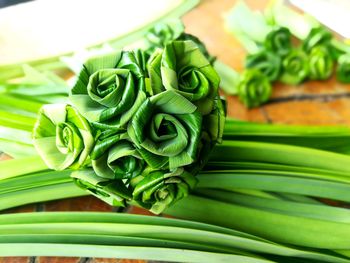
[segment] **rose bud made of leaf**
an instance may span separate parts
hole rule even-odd
[[[216,57],[211,55],[207,49],[204,43],[197,37],[191,34],[190,34],[183,32],[176,40],[180,41],[190,40],[194,42],[198,47],[199,49],[212,65],[213,65],[214,61],[215,63]]]
[[[332,56],[329,50],[330,49],[325,46],[320,45],[312,48],[310,52],[308,61],[309,67],[309,78],[313,80],[325,80],[330,78],[333,72],[334,66],[334,64]]]
[[[206,163],[209,155],[215,144],[221,141],[225,116],[225,110],[218,94],[219,77],[206,58],[192,41],[175,41],[170,43],[175,50],[176,56],[170,58],[172,51],[156,50],[147,64],[147,76],[142,76],[138,84],[139,92],[133,105],[124,109],[125,113],[119,112],[115,115],[111,114],[109,120],[103,119],[106,113],[115,112],[115,107],[106,107],[101,111],[98,107],[86,113],[91,117],[100,116],[91,120],[96,131],[94,148],[90,154],[92,167],[87,174],[72,175],[78,185],[105,201],[115,205],[133,200],[156,213],[163,211],[166,207],[185,196],[193,189],[196,182],[195,176]],[[130,71],[135,70],[130,66],[144,68],[145,62],[145,57],[142,52],[133,53],[136,63],[129,63],[127,69],[118,62],[118,68],[108,68],[114,58],[110,55],[89,60],[82,71],[81,77],[88,71],[95,72],[89,75],[84,95],[72,91],[72,98],[78,99],[78,105],[81,96],[89,103],[84,105],[96,105],[97,101],[89,92],[93,91],[108,96],[100,98],[103,103],[117,100],[114,82],[115,78],[121,83],[129,78]],[[162,70],[168,71],[161,66],[168,63],[163,61],[163,54],[165,59],[178,59],[173,63],[181,67],[173,69],[180,71],[179,76],[175,75],[175,80],[179,79],[179,89],[165,88]],[[133,74],[129,82],[137,80],[137,75]],[[203,83],[205,92],[201,94]],[[76,83],[75,88],[81,85]]]
[[[92,166],[94,170],[97,175],[104,178],[115,179],[125,179],[128,181],[137,176],[141,174],[145,166],[145,163],[141,156],[135,148],[132,143],[126,140],[120,140],[115,143],[103,154],[99,157],[94,159],[94,157],[92,154]]]
[[[76,169],[90,163],[89,155],[94,145],[94,139],[91,128],[89,123],[76,109],[69,105],[63,104],[52,104],[50,105],[44,105],[41,109],[33,131],[33,143],[37,151],[49,168],[57,170],[63,170],[67,168],[72,168]]]
[[[203,116],[203,122],[201,127],[193,126],[189,129],[196,129],[200,128],[200,137],[196,145],[196,154],[192,158],[194,161],[187,165],[173,169],[155,169],[151,167],[147,167],[140,176],[136,177],[130,181],[133,191],[133,198],[142,206],[150,210],[154,213],[159,213],[182,198],[188,195],[195,186],[197,181],[195,176],[204,166],[207,162],[210,155],[216,143],[221,142],[223,133],[226,113],[224,102],[218,96],[214,101],[214,108],[210,114]]]
[[[203,115],[210,113],[213,108],[213,101],[217,94],[220,80],[218,75],[212,66],[209,61],[201,51],[196,43],[190,40],[184,41],[174,41],[166,45],[163,50],[153,55],[148,64],[148,70],[152,85],[152,90],[157,93],[167,90],[172,90],[177,92],[186,98],[198,107],[199,112]]]
[[[127,201],[132,200],[132,191],[126,187],[122,180],[112,180],[107,178],[103,178],[96,175],[92,169],[82,169],[84,170],[79,170],[72,173],[71,176],[77,186],[83,189],[112,206],[125,206]]]
[[[322,26],[318,26],[320,27],[315,27],[311,29],[309,33],[302,43],[302,48],[305,52],[309,53],[314,47],[319,46],[324,46],[326,47],[331,45],[331,41],[333,37],[332,33],[326,28]]]
[[[153,52],[158,48],[162,49],[169,43],[176,40],[180,41],[191,40],[196,43],[196,44],[200,50],[212,65],[216,58],[210,55],[204,44],[200,39],[193,35],[184,32],[185,28],[183,23],[182,23],[181,19],[172,19],[161,23],[157,24],[148,31],[145,36],[145,39],[148,46],[148,50]]]
[[[165,210],[169,206],[179,200],[187,196],[191,190],[193,190],[197,182],[196,177],[182,168],[178,168],[171,172],[160,170],[151,172],[143,177],[137,178],[138,180],[134,187],[133,196],[134,200],[143,207],[149,209],[152,213],[158,214]]]
[[[258,106],[266,102],[270,97],[272,92],[272,88],[270,83],[268,77],[256,69],[246,69],[242,74],[239,82],[237,87],[238,95],[240,100],[245,106],[249,108]]]
[[[172,41],[178,38],[184,31],[184,26],[181,20],[179,19],[172,19],[163,23],[159,23],[157,24],[149,30],[145,36],[146,40],[151,48],[152,51],[156,48],[162,48],[167,44]]]
[[[299,49],[293,49],[287,56],[283,58],[282,63],[282,73],[280,79],[280,81],[288,85],[297,85],[301,83],[307,78],[309,74],[309,70],[308,57],[306,53],[303,50]]]
[[[196,160],[197,150],[202,124],[202,117],[195,105],[177,92],[170,90],[158,94],[151,97],[147,98],[139,108],[129,123],[128,128],[128,134],[141,155],[148,165],[155,169],[165,168],[169,167],[172,170],[176,168],[191,164]]]
[[[204,131],[208,133],[210,137],[211,144],[214,145],[217,143],[221,143],[224,131],[227,110],[226,109],[226,101],[225,99],[218,96],[214,99],[214,107],[212,111],[208,115],[204,116],[203,115],[203,120],[202,131]]]
[[[256,69],[263,73],[263,74],[267,76],[270,81],[274,81],[278,79],[280,75],[281,69],[281,60],[280,56],[275,56],[277,55],[273,52],[265,49],[263,49],[258,52],[253,54],[248,54],[245,60],[245,67],[251,69]]]
[[[285,56],[291,51],[292,47],[292,35],[289,29],[285,27],[279,27],[270,31],[267,35],[264,42],[264,47],[268,50],[276,54],[281,57]]]
[[[337,80],[343,83],[350,83],[350,54],[344,54],[340,56],[339,57],[337,61],[338,63],[336,70],[336,76]]]
[[[110,54],[89,59],[84,65],[72,90],[70,98],[73,103],[84,116],[91,122],[116,127],[120,127],[126,124],[136,110],[146,97],[145,90],[145,83],[144,68],[145,58],[142,52],[117,51]]]

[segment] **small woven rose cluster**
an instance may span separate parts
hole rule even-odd
[[[219,77],[207,58],[201,51],[196,43],[190,40],[169,42],[163,49],[156,49],[152,53],[141,51],[116,51],[110,54],[91,58],[84,64],[70,95],[71,105],[46,105],[42,108],[34,130],[34,143],[39,153],[50,168],[60,170],[70,168],[76,170],[72,174],[76,184],[112,205],[125,205],[125,201],[134,201],[155,213],[160,213],[168,206],[187,195],[197,182],[195,175],[205,164],[209,154],[214,145],[221,140],[225,118],[225,108],[218,94]]]

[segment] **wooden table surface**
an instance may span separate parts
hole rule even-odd
[[[311,81],[296,87],[279,84],[275,84],[272,100],[267,104],[259,108],[248,110],[234,97],[228,97],[228,115],[239,119],[260,122],[292,124],[327,125],[345,124],[350,126],[350,85],[344,85],[338,84],[333,77],[330,81]],[[223,13],[235,4],[236,0],[203,0],[199,6],[184,16],[183,20],[186,26],[186,31],[199,37],[206,45],[210,52],[222,61],[239,71],[243,70],[243,62],[245,55],[245,50],[234,37],[224,30],[223,21]],[[54,211],[119,211],[90,196],[24,206],[16,209],[8,210],[4,212]],[[138,260],[106,259],[94,258],[69,258],[41,257],[19,258],[0,258],[0,263],[86,263],[143,263],[146,261]],[[259,0],[245,0],[253,9],[262,9],[268,1]],[[132,207],[126,212],[142,214],[149,214],[146,210]]]

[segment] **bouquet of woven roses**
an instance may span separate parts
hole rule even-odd
[[[197,181],[195,175],[204,165],[213,146],[221,140],[225,118],[224,104],[218,94],[219,77],[207,58],[200,50],[197,44],[190,40],[171,41],[162,49],[149,50],[119,51],[89,59],[84,65],[70,93],[70,104],[47,104],[42,107],[33,132],[34,144],[38,152],[49,168],[57,170],[72,169],[77,171],[71,174],[77,185],[87,190],[94,195],[112,205],[124,206],[126,201],[134,201],[155,213],[160,213],[169,205],[186,196],[194,187]]]

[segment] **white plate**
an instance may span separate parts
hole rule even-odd
[[[38,0],[0,9],[0,65],[14,64],[19,62],[35,60],[69,53],[107,41],[122,36],[139,28],[146,24],[156,20],[163,14],[172,10],[187,0],[68,0]]]
[[[300,8],[300,9],[316,18],[317,20],[342,36],[346,38],[350,38],[350,0],[290,0],[291,3]]]

